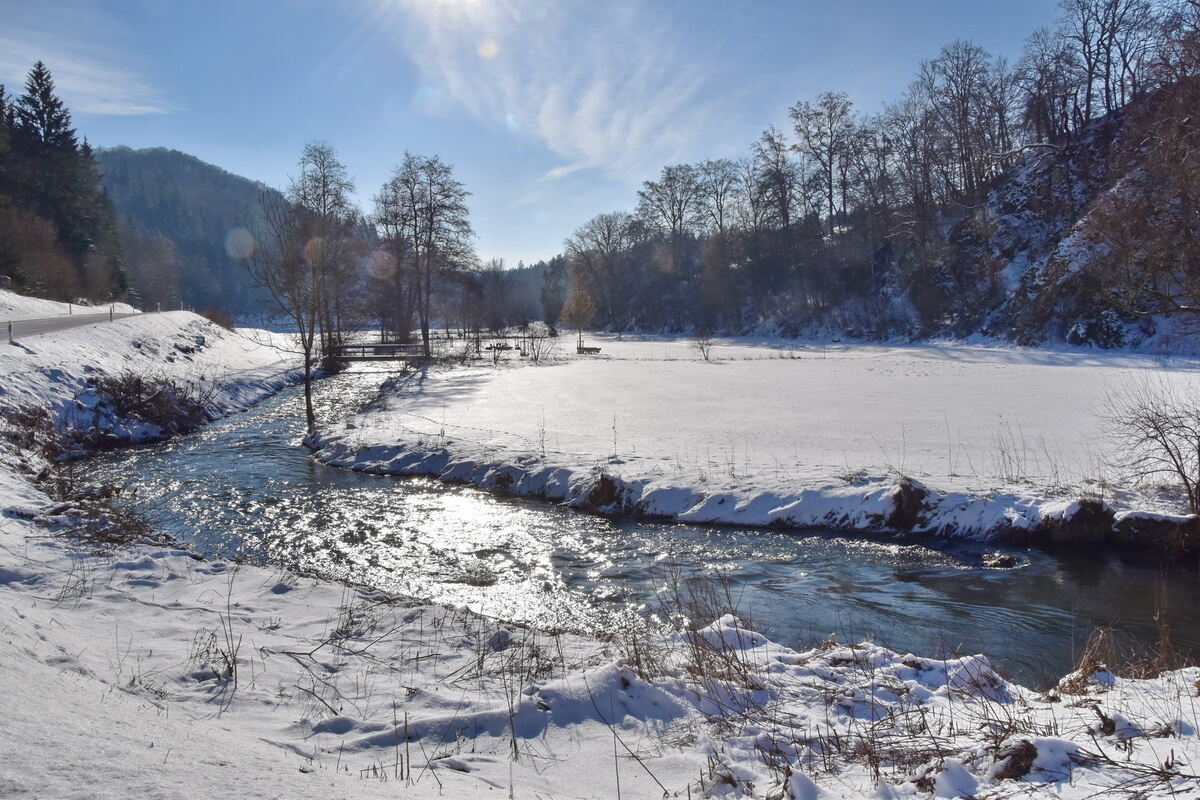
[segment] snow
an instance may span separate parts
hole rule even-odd
[[[633,797],[692,796],[811,797],[959,797],[973,795],[1085,798],[1126,780],[1143,780],[1151,798],[1200,785],[1169,773],[1162,784],[1133,772],[1173,758],[1185,765],[1200,759],[1192,668],[1149,681],[1118,680],[1078,697],[1039,695],[999,679],[982,656],[928,660],[870,645],[824,645],[804,653],[776,645],[727,615],[699,632],[646,640],[656,659],[652,675],[639,675],[617,644],[503,626],[461,610],[426,606],[260,568],[194,560],[182,551],[149,545],[97,556],[62,538],[29,539],[6,520],[0,538],[5,563],[20,564],[0,581],[0,692],[10,700],[0,739],[7,756],[1,787],[6,797],[125,797],[132,785],[145,797],[188,797],[195,785],[241,797],[456,796],[492,789],[518,797],[614,797]],[[1031,741],[1037,756],[1020,779],[995,778],[999,740]],[[1095,705],[1112,719],[1135,720],[1145,735],[1128,737],[1128,722],[1110,736],[1095,732]],[[866,752],[899,747],[907,752],[875,776]],[[221,650],[236,650],[236,680],[226,673]]]
[[[6,290],[0,289],[0,320],[15,320],[65,316],[69,314],[105,313],[111,308],[117,314],[138,313],[138,310],[125,303],[97,304],[92,308],[85,304],[76,303],[71,304],[25,296]]]
[[[703,361],[686,338],[592,336],[602,349],[601,357],[563,357],[551,362],[426,369],[392,385],[378,404],[345,423],[327,425],[308,441],[318,458],[333,464],[381,473],[426,474],[599,510],[711,523],[886,529],[898,506],[897,491],[904,481],[926,495],[915,528],[946,535],[981,537],[1037,531],[1043,523],[1080,513],[1084,497],[1098,496],[1117,513],[1176,511],[1168,501],[1110,488],[1118,476],[1100,418],[1106,397],[1147,378],[1189,386],[1195,361],[1123,353],[1033,350],[939,343],[904,346],[721,339],[714,347],[712,363]],[[600,475],[608,476],[616,491],[594,493]]]
[[[135,316],[0,344],[0,408],[45,408],[60,425],[79,430],[93,429],[135,442],[158,438],[162,434],[155,426],[127,419],[115,419],[92,390],[90,380],[132,373],[180,382],[206,396],[214,413],[226,413],[244,408],[293,380],[288,373],[295,369],[295,358],[287,352],[287,338],[260,331],[230,332],[188,311]],[[26,480],[16,484],[0,480],[0,508],[18,503],[17,497],[29,498],[32,489]],[[11,462],[13,456],[0,448],[0,469]]]
[[[1159,798],[1200,790],[1192,765],[1200,762],[1195,686],[1200,669],[1184,669],[1139,682],[1103,671],[1066,683],[1084,694],[1036,693],[1002,680],[982,654],[932,660],[864,643],[826,642],[804,652],[773,643],[735,616],[697,608],[693,628],[615,630],[604,640],[516,627],[457,608],[434,606],[272,569],[203,559],[163,541],[103,546],[53,528],[57,506],[25,472],[38,458],[6,441],[0,462],[0,660],[0,795],[5,797],[180,798],[208,795],[244,798],[413,797],[611,798],[708,797],[832,798],[962,796],[1087,798],[1119,787]],[[216,409],[233,412],[282,385],[295,363],[263,342],[278,342],[262,332],[233,334],[183,312],[147,316],[41,336],[0,357],[4,405],[38,401],[69,426],[91,421],[72,400],[91,376],[130,369],[211,385]],[[135,438],[159,433],[128,420],[108,418]],[[10,510],[17,503],[47,511],[40,523]],[[1111,735],[1097,721],[1113,720]]]

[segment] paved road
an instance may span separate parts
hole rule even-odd
[[[10,330],[8,326],[11,324],[11,338],[18,339],[93,324],[110,321],[110,313],[100,313],[78,314],[36,319],[24,319],[9,321],[0,318],[0,335],[7,336]],[[128,313],[119,313],[111,316],[111,319],[118,319],[137,315]]]

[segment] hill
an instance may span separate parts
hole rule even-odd
[[[260,199],[263,193],[274,194],[274,190],[178,151],[161,148],[135,150],[125,147],[97,150],[103,185],[119,216],[131,284],[146,308],[186,306],[201,309],[215,306],[234,314],[260,310],[264,300],[263,293],[252,284],[240,259],[251,241],[244,232],[254,229],[260,215]]]

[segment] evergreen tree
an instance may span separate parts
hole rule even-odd
[[[67,107],[55,93],[54,81],[47,67],[40,61],[28,73],[24,94],[13,103],[0,88],[0,215],[0,226],[10,232],[0,244],[0,270],[14,279],[21,290],[68,300],[84,294],[99,301],[121,296],[127,288],[115,216],[111,202],[101,188],[98,166],[88,142],[80,143]]]
[[[6,93],[4,85],[0,83],[0,208],[7,203],[10,191],[7,173],[12,140],[14,110],[9,97]]]
[[[77,146],[76,132],[71,128],[71,117],[62,100],[56,95],[53,78],[43,62],[38,61],[28,74],[25,86],[25,93],[16,103],[16,122],[21,137],[31,142],[61,151],[75,153]]]

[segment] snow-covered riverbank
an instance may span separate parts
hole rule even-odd
[[[67,539],[29,536],[7,520],[0,541],[0,696],[6,697],[0,793],[7,797],[188,798],[201,793],[240,797],[460,797],[479,792],[530,798],[770,797],[774,798],[1025,797],[1085,798],[1140,791],[1139,797],[1189,796],[1198,790],[1197,669],[1180,670],[1149,681],[1118,680],[1102,670],[1068,679],[1058,691],[1040,694],[1003,681],[982,656],[923,658],[874,646],[825,644],[801,652],[770,642],[727,616],[693,634],[635,636],[620,632],[608,642],[513,628],[455,609],[420,605],[260,568],[199,561],[171,548],[138,546],[98,555]]]
[[[1039,351],[960,345],[890,346],[764,343],[730,340],[714,345],[711,363],[702,359],[687,339],[606,339],[600,358],[572,356],[534,365],[510,361],[498,367],[433,367],[394,383],[375,407],[345,422],[325,426],[308,441],[319,459],[336,465],[380,473],[423,474],[610,513],[753,526],[816,526],[863,530],[905,529],[955,536],[1067,541],[1110,539],[1134,543],[1169,538],[1181,524],[1189,534],[1197,522],[1178,515],[1179,499],[1122,489],[1100,416],[1107,396],[1147,379],[1188,386],[1195,361],[1092,351]]]
[[[0,344],[0,423],[8,438],[0,448],[0,508],[39,497],[40,490],[30,475],[37,472],[36,458],[13,443],[28,433],[15,418],[41,414],[70,439],[119,445],[161,439],[167,432],[144,415],[124,412],[122,398],[107,397],[105,386],[119,388],[122,381],[131,376],[144,380],[147,391],[170,384],[189,394],[205,416],[212,417],[244,409],[293,381],[297,362],[286,338],[260,330],[230,332],[190,312],[166,312],[104,322]]]
[[[458,609],[426,605],[261,567],[203,561],[174,546],[151,542],[104,546],[68,535],[68,518],[29,520],[24,509],[54,505],[27,470],[38,458],[7,441],[0,464],[0,505],[21,509],[0,519],[0,749],[0,796],[13,797],[189,798],[200,794],[236,797],[459,797],[482,792],[518,798],[717,797],[825,798],[962,796],[1086,798],[1117,790],[1164,797],[1198,790],[1197,668],[1170,672],[1148,682],[1118,679],[1095,665],[1045,695],[1003,681],[982,656],[923,658],[865,644],[822,643],[801,651],[770,642],[722,610],[720,584],[683,587],[663,600],[692,615],[697,631],[619,630],[602,640],[516,628]],[[95,410],[88,378],[135,370],[147,375],[204,383],[218,414],[246,406],[286,381],[290,361],[251,338],[229,334],[191,315],[171,313],[43,336],[0,359],[4,404],[40,404],[69,425],[100,424],[133,441],[160,431]]]

